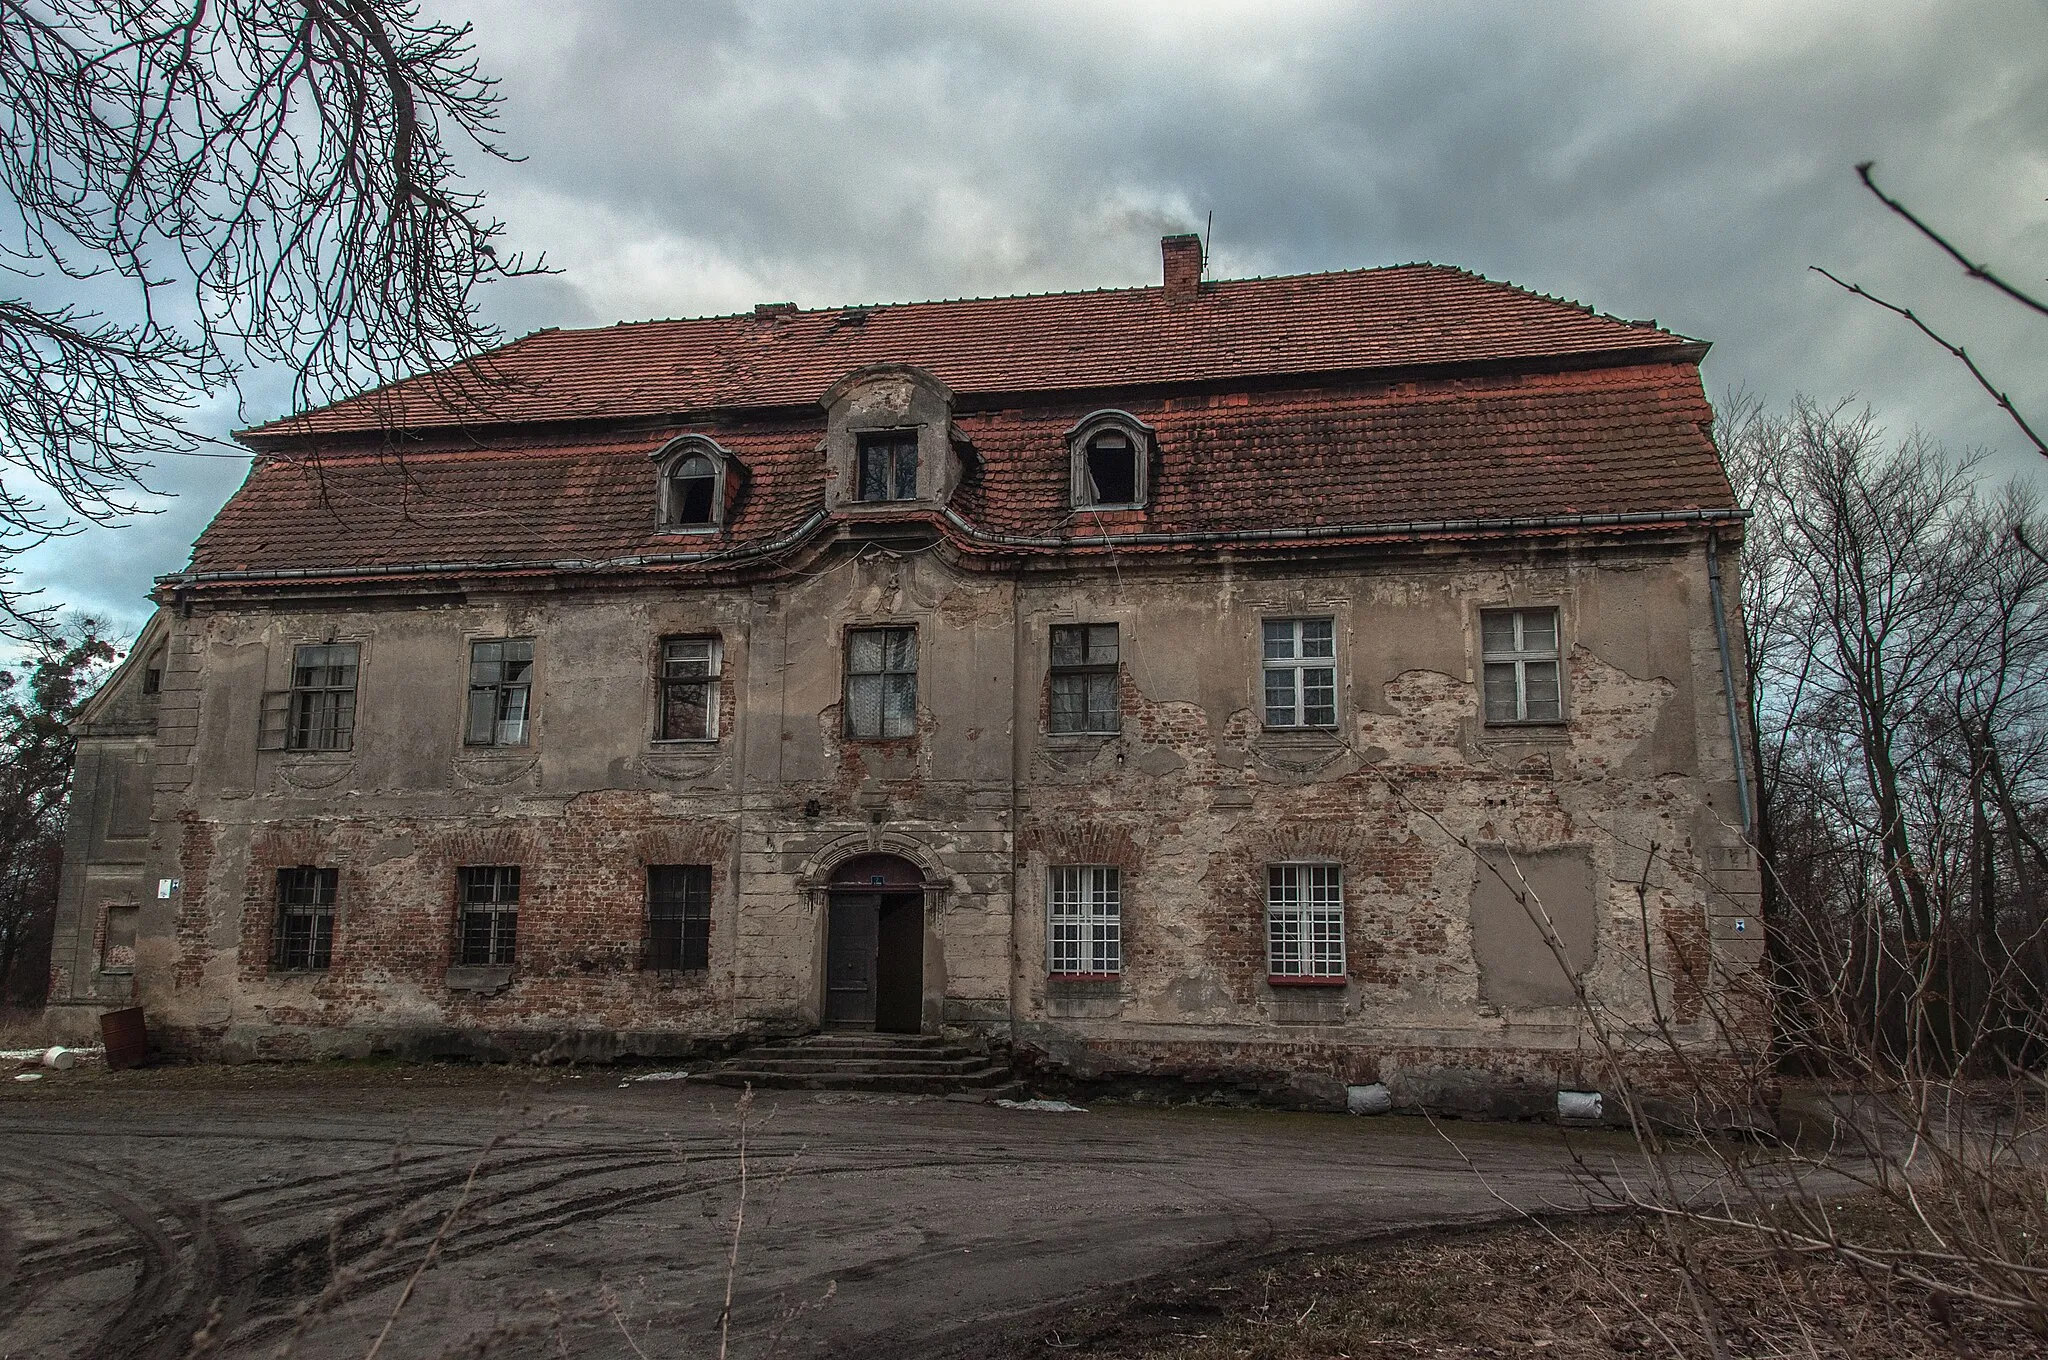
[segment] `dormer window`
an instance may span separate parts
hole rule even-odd
[[[665,532],[713,531],[723,522],[726,505],[726,484],[731,456],[711,439],[693,435],[673,440],[653,455],[659,467],[659,526]]]
[[[912,500],[917,498],[918,437],[916,430],[893,430],[861,434],[858,438],[858,499],[862,501]]]
[[[1145,505],[1147,496],[1147,471],[1152,430],[1124,412],[1108,411],[1089,416],[1067,432],[1072,462],[1072,504],[1078,508],[1130,508]]]

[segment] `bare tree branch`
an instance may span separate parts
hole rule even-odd
[[[2036,299],[2003,280],[1984,265],[1966,256],[1941,234],[1925,223],[1901,202],[1882,191],[1875,182],[1872,173],[1874,162],[1865,161],[1856,166],[1859,177],[1867,189],[1890,210],[1904,219],[1958,263],[1968,276],[1986,283],[2033,310],[2048,316],[2048,304]]]
[[[2035,432],[2004,392],[1998,389],[1961,347],[1948,341],[1930,327],[1910,309],[1890,302],[1855,284],[1845,281],[1821,266],[1808,267],[1844,289],[1906,319],[1925,335],[1961,361],[1980,385],[2009,416],[2039,452],[2048,457],[2048,444]]]

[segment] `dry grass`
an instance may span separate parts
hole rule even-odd
[[[54,1042],[45,1014],[40,1008],[0,1007],[0,1049],[24,1049],[34,1047],[46,1047]]]
[[[1129,1360],[1337,1360],[1341,1357],[1550,1357],[1554,1360],[1609,1360],[1616,1356],[1704,1357],[1712,1354],[1660,1235],[1639,1218],[1612,1217],[1426,1237],[1420,1241],[1341,1253],[1303,1254],[1235,1278],[1179,1280],[1155,1290],[1141,1310],[1115,1318],[1077,1318],[1064,1336],[1047,1336],[1048,1350]],[[1751,1236],[1716,1233],[1699,1239],[1708,1286],[1731,1357],[2012,1360],[2044,1354],[2042,1340],[1952,1302],[1867,1280],[1835,1262],[1779,1258]]]

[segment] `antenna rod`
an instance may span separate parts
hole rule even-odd
[[[1206,278],[1209,273],[1210,243],[1213,236],[1213,208],[1207,211],[1207,224],[1205,228],[1203,244],[1203,274]]]

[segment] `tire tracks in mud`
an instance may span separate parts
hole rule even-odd
[[[46,1281],[134,1266],[136,1274],[122,1304],[101,1327],[87,1354],[98,1360],[183,1360],[196,1333],[213,1321],[222,1333],[235,1326],[248,1304],[251,1288],[248,1245],[238,1226],[214,1209],[87,1162],[16,1148],[0,1174],[15,1183],[17,1195],[55,1201],[57,1217],[99,1220],[45,1244],[21,1241],[6,1282],[10,1324],[33,1313],[41,1295],[29,1292]]]

